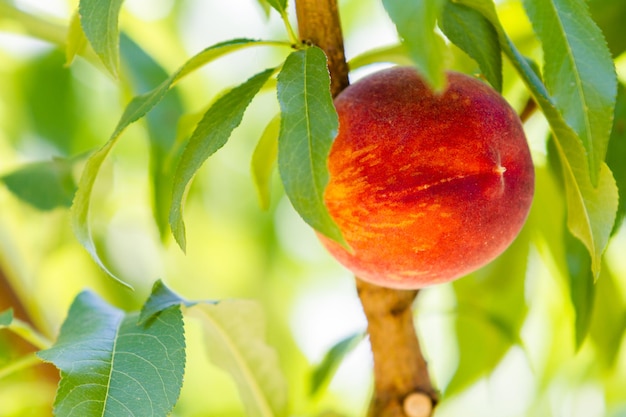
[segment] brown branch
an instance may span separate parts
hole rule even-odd
[[[22,300],[14,290],[9,281],[4,271],[0,268],[0,312],[9,308],[13,309],[14,317],[30,325],[34,328],[38,328]],[[6,331],[6,333],[0,336],[6,344],[9,357],[13,355],[23,355],[38,350],[38,347],[16,334]],[[36,365],[34,377],[54,385],[58,384],[59,378],[58,371],[53,364],[40,362]]]
[[[430,380],[426,363],[422,355],[413,322],[412,305],[418,291],[405,291],[382,288],[357,279],[357,290],[368,321],[368,329],[374,360],[375,390],[369,412],[369,417],[430,417],[439,397]],[[324,50],[328,58],[328,64],[331,77],[331,92],[334,98],[349,85],[348,76],[348,68],[345,58],[342,34],[336,0],[296,0],[296,8],[300,37],[303,42],[314,44]]]
[[[14,318],[15,317],[33,326],[36,326],[26,307],[18,295],[14,290],[4,272],[0,268],[0,312],[9,308],[13,309]]]
[[[346,62],[343,43],[343,38],[336,0],[296,0],[296,7],[299,35],[303,42],[310,43],[319,47],[324,51],[328,59],[329,71],[331,75],[331,93],[334,98],[349,84],[348,77],[349,68]]]
[[[525,123],[533,114],[537,109],[537,105],[535,101],[531,96],[527,101],[525,106],[522,110],[519,116],[522,123]]]
[[[384,288],[368,283],[357,278],[357,289],[368,323],[368,331],[374,359],[374,378],[375,390],[368,416],[373,417],[430,417],[438,400],[438,395],[430,380],[426,362],[423,358],[413,322],[412,305],[418,292]]]

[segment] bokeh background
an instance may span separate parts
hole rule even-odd
[[[0,183],[0,311],[13,305],[19,318],[29,321],[43,334],[53,340],[75,295],[89,287],[114,305],[129,311],[138,309],[159,277],[185,298],[214,300],[242,298],[259,300],[267,315],[268,340],[278,351],[289,384],[292,416],[364,415],[371,390],[371,357],[366,339],[345,358],[327,388],[310,396],[310,374],[333,344],[366,328],[351,275],[326,254],[312,231],[291,208],[275,173],[270,208],[262,211],[250,172],[250,158],[260,134],[279,108],[274,91],[268,90],[254,100],[227,145],[208,160],[193,181],[185,207],[188,242],[185,255],[168,235],[162,239],[152,214],[148,127],[142,120],[126,131],[101,171],[96,187],[92,215],[93,234],[102,255],[113,271],[135,288],[134,293],[113,281],[97,267],[72,234],[68,203],[87,154],[106,142],[130,98],[140,90],[128,71],[115,81],[96,63],[80,57],[67,67],[63,47],[65,31],[77,2],[63,0],[0,0],[0,175],[4,177],[30,163],[69,160],[67,198],[56,207],[35,207],[12,191],[9,182]],[[501,259],[460,281],[422,290],[416,306],[417,327],[436,383],[445,393],[436,417],[487,416],[626,417],[626,349],[622,344],[626,327],[626,231],[618,231],[607,249],[603,274],[597,282],[595,309],[588,338],[576,349],[564,238],[564,199],[558,176],[550,165],[547,123],[536,113],[525,125],[537,170],[537,194],[530,218],[520,237]],[[255,0],[126,0],[121,16],[121,29],[169,74],[205,47],[224,40],[243,37],[286,40],[283,24],[275,12],[268,14]],[[193,123],[221,91],[238,84],[264,68],[278,65],[290,50],[257,47],[230,55],[185,78],[174,91],[183,118],[164,127],[184,141]],[[51,415],[57,372],[49,366],[11,367],[33,347],[0,329],[0,417]],[[173,416],[244,416],[234,382],[206,359],[199,325],[186,318],[188,361],[182,394]],[[347,0],[339,2],[348,58],[397,42],[397,35],[379,0]],[[499,14],[509,35],[524,53],[542,62],[541,51],[519,1],[499,2]],[[521,112],[529,96],[506,63],[504,96]],[[448,57],[449,67],[475,73],[476,64],[453,47]],[[626,82],[626,54],[615,57],[621,83]],[[372,64],[351,73],[353,80],[382,67]],[[15,6],[25,14],[8,14]]]

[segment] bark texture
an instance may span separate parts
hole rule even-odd
[[[303,42],[318,46],[326,53],[331,79],[331,92],[333,97],[337,96],[341,91],[349,85],[348,76],[348,67],[345,57],[342,32],[336,0],[296,0],[296,8],[299,36]]]

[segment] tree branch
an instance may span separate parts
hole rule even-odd
[[[331,93],[334,98],[345,88],[349,85],[348,76],[349,69],[345,57],[343,38],[336,0],[296,0],[296,7],[299,35],[302,41],[316,45],[324,51],[328,59],[329,71],[331,75]]]
[[[422,355],[413,322],[412,305],[418,291],[405,291],[382,288],[357,279],[357,290],[368,321],[368,329],[374,360],[375,390],[369,412],[370,417],[430,417],[439,398],[431,383],[426,363]],[[348,68],[345,58],[342,34],[336,0],[296,0],[296,8],[300,37],[302,41],[318,46],[326,52],[331,79],[331,92],[334,98],[349,85],[348,76]]]
[[[418,291],[395,290],[381,287],[368,283],[357,278],[357,289],[368,323],[368,331],[374,359],[374,368],[375,390],[369,412],[369,417],[430,417],[438,399],[438,395],[430,380],[426,362],[423,358],[413,322],[412,305]]]

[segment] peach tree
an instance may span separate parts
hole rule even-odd
[[[624,415],[626,300],[623,221],[626,180],[626,43],[621,26],[626,19],[626,4],[620,0],[387,0],[371,2],[323,0],[266,0],[216,3],[103,0],[59,1],[68,12],[63,18],[42,12],[32,2],[0,0],[0,72],[0,177],[4,218],[0,220],[0,417],[24,415],[93,416],[244,415],[265,417],[354,415],[418,417],[436,415],[578,415]],[[292,234],[292,242],[308,241],[307,251],[325,246],[349,271],[324,252],[325,267],[309,265],[316,274],[331,273],[354,284],[367,323],[335,340],[319,360],[309,360],[298,348],[288,322],[298,283],[298,270],[277,235],[286,210],[293,210],[309,235]],[[371,399],[351,408],[328,386],[338,368],[363,344],[371,346],[373,372]],[[223,403],[211,375],[197,381],[194,371],[205,355],[236,387],[240,406],[209,406]],[[188,54],[183,47],[187,20],[198,18],[184,9],[206,12],[200,19],[217,40]],[[485,388],[499,393],[505,384],[520,397],[490,408],[475,406]],[[230,10],[234,22],[249,15],[267,29],[262,36],[250,36],[245,24],[223,23],[208,10]],[[240,286],[204,272],[219,263],[248,275]],[[370,48],[376,24],[393,31],[393,42]],[[117,244],[106,243],[117,215],[135,219],[117,225]],[[204,247],[201,235],[212,228],[225,231]],[[134,239],[134,221],[151,231],[148,238]],[[136,18],[154,8],[166,11],[153,21]],[[164,263],[163,269],[143,265],[145,250],[152,250],[149,263]],[[248,209],[252,187],[261,208]],[[240,267],[256,256],[259,269]],[[223,75],[202,77],[221,64]],[[240,37],[224,36],[233,26],[242,31]],[[213,162],[229,150],[236,158]],[[38,42],[22,49],[22,37]],[[247,184],[238,180],[243,165]],[[28,402],[33,390],[41,400]],[[127,191],[113,204],[118,189]],[[511,368],[522,362],[527,372]],[[222,165],[207,176],[211,164]]]

